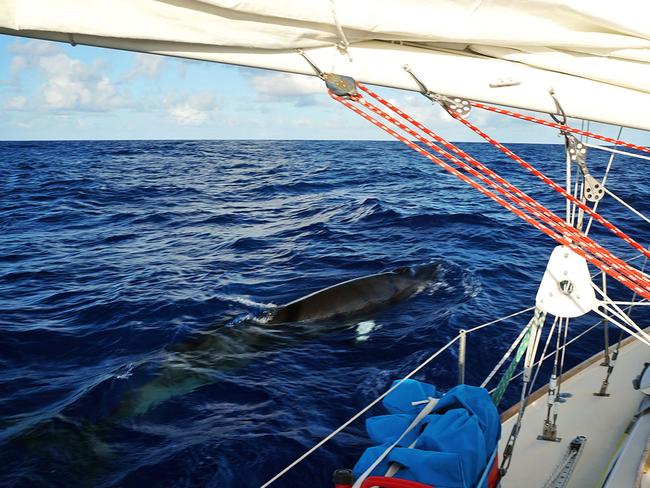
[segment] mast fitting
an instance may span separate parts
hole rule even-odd
[[[468,100],[458,97],[451,97],[434,92],[428,89],[422,80],[418,76],[414,74],[409,65],[404,65],[403,68],[414,80],[420,89],[421,94],[430,100],[443,106],[444,109],[453,114],[462,118],[466,118],[470,113],[471,109],[471,105]]]

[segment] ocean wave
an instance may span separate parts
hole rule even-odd
[[[0,199],[0,393],[0,426],[11,434],[0,439],[3,468],[0,485],[74,486],[84,482],[91,486],[190,485],[246,488],[258,485],[448,341],[463,329],[530,306],[554,242],[471,189],[395,143],[376,141],[77,141],[0,143],[0,169],[6,191]],[[277,305],[348,279],[433,260],[439,264],[439,275],[418,294],[371,315],[337,323],[271,324],[264,317]],[[289,487],[308,478],[314,487],[330,486],[332,468],[351,466],[367,441],[358,424],[324,450],[318,461],[286,479]],[[513,338],[529,318],[518,317],[468,340],[468,380],[478,382],[492,364],[473,364]],[[561,210],[563,203],[482,144],[469,144],[472,154],[505,172],[551,208]],[[516,148],[558,180],[564,156],[562,146],[523,145]],[[639,189],[647,187],[648,175],[636,164],[610,184],[635,206],[646,208]],[[456,359],[450,350],[418,376],[444,389],[456,383]],[[641,242],[648,242],[648,229],[631,218],[625,209],[603,203],[602,210]],[[135,397],[148,407],[130,416],[115,416]],[[567,351],[567,366],[582,360],[587,350]],[[357,341],[358,323],[371,320],[376,325]],[[596,226],[591,233],[608,245],[614,241]],[[605,168],[606,159],[594,161],[595,173]],[[516,393],[507,392],[505,403],[516,401]],[[589,336],[586,344],[595,345],[602,339]],[[650,312],[638,309],[640,322]]]

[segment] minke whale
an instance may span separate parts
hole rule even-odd
[[[352,279],[320,290],[276,307],[265,313],[200,334],[187,341],[170,347],[163,353],[161,366],[153,379],[142,384],[142,379],[136,380],[141,386],[125,390],[121,398],[105,417],[84,421],[86,429],[75,428],[73,437],[79,437],[76,443],[89,453],[94,453],[98,460],[110,458],[110,448],[101,440],[114,425],[146,413],[158,404],[193,391],[200,387],[217,382],[224,372],[243,366],[263,352],[274,350],[316,337],[325,332],[350,327],[351,321],[362,335],[358,340],[364,340],[375,325],[370,314],[423,291],[428,284],[437,280],[438,264],[429,264],[399,268],[394,270]],[[29,437],[35,442],[40,436],[37,429]],[[52,430],[44,425],[45,436],[53,435]],[[64,432],[56,432],[54,437],[61,439]],[[78,425],[78,420],[69,419],[71,425]]]
[[[259,353],[274,350],[312,338],[328,331],[339,330],[354,317],[365,318],[370,314],[421,292],[438,277],[438,263],[429,263],[422,265],[398,268],[390,271],[364,276],[339,283],[278,306],[263,314],[243,320],[233,325],[202,333],[188,341],[172,347],[158,375],[149,383],[128,393],[116,410],[115,417],[120,419],[141,415],[163,401],[189,393],[197,388],[214,382],[215,372],[231,370],[243,366]],[[364,319],[359,325],[360,341],[366,340],[375,323]]]
[[[342,318],[347,316],[372,312],[378,309],[407,298],[423,290],[428,282],[432,281],[436,277],[438,265],[432,263],[415,267],[403,267],[390,271],[352,279],[315,292],[276,308],[268,317],[267,322],[271,324],[302,321],[313,321]]]

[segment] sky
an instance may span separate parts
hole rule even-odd
[[[382,140],[390,137],[328,97],[321,81],[314,77],[120,51],[0,35],[0,140],[187,139],[347,139]],[[449,140],[458,141],[478,141],[476,136],[422,96],[411,92],[378,88],[378,92]],[[514,142],[563,143],[556,131],[476,109],[471,120],[501,141]],[[624,138],[640,144],[650,145],[650,134],[627,129]],[[606,127],[601,131],[607,135],[615,135],[615,127]]]

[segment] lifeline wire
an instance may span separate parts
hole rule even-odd
[[[458,334],[440,349],[434,353],[399,381],[336,429],[331,433],[269,480],[260,487],[266,488],[276,481],[294,467],[312,454],[335,436],[346,428],[361,416],[378,403],[385,397],[400,386],[404,381],[410,378],[422,369],[443,352],[459,340],[461,334]],[[466,334],[474,332],[508,319],[530,311],[535,307],[530,307],[510,314],[506,316],[490,321],[466,330]]]

